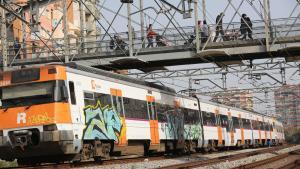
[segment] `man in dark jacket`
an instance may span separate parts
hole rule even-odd
[[[253,40],[252,35],[252,23],[250,19],[246,14],[242,14],[241,23],[241,25],[240,30],[243,37],[240,39],[245,40],[246,38],[248,32],[248,37],[252,40]]]
[[[247,32],[247,28],[246,19],[247,15],[246,14],[242,14],[241,21],[240,31],[242,36],[242,38],[240,39],[245,40],[247,35],[246,36]]]
[[[224,32],[222,24],[223,22],[223,17],[225,16],[224,13],[221,13],[217,16],[216,21],[216,25],[217,23],[216,30],[216,35],[214,39],[214,41],[215,43],[217,39],[220,33],[221,33],[222,39],[224,39]]]
[[[246,21],[248,25],[247,27],[248,37],[252,40],[253,40],[252,35],[252,23],[249,17],[246,17]]]

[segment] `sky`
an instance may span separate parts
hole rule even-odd
[[[272,19],[277,18],[284,18],[289,17],[291,12],[297,4],[297,0],[270,0],[271,16]],[[213,24],[217,15],[225,9],[228,4],[228,0],[206,0],[206,5],[207,17],[208,24]],[[240,14],[245,13],[253,20],[262,20],[258,13],[262,13],[264,11],[260,8],[260,4],[263,4],[263,0],[245,0],[241,7],[239,11]],[[114,13],[107,10],[108,9],[116,12],[122,3],[118,0],[101,0],[100,3],[105,8],[101,9],[104,18],[110,22],[113,19]],[[127,26],[127,22],[126,18],[121,17],[117,16],[115,21],[112,26],[111,32],[126,32]],[[175,16],[174,22],[176,21],[179,25],[184,26],[190,26],[194,25],[194,18],[187,19],[183,19],[183,16],[178,13]],[[168,23],[168,20],[164,14],[160,14],[157,19],[157,22],[153,23],[154,28],[161,28]],[[146,24],[152,23],[157,14],[152,10],[150,9],[145,11],[146,16],[144,20]],[[224,23],[229,22],[232,18],[235,12],[234,8],[231,6],[225,11]],[[132,24],[136,31],[140,29],[140,19],[139,14],[132,15],[133,24]],[[144,8],[153,7],[159,10],[159,8],[156,4],[154,0],[144,0]],[[139,7],[139,0],[134,0],[134,2],[131,6],[131,13],[139,10],[136,8]],[[121,9],[120,14],[127,17],[127,4],[124,4]],[[198,8],[199,10],[199,19],[203,18],[202,13],[202,0],[199,0]],[[232,0],[232,4],[237,8],[242,1],[240,0]],[[167,0],[175,6],[177,6],[180,0]],[[233,19],[233,21],[238,22],[240,21],[240,16],[236,15]],[[300,7],[298,6],[296,11],[293,16],[297,16],[300,10]],[[103,21],[102,20],[102,24],[108,27],[108,24]],[[247,2],[252,2],[253,6],[252,6]],[[173,13],[174,9],[169,12]],[[256,10],[253,8],[255,6]],[[192,13],[192,18],[194,15]]]

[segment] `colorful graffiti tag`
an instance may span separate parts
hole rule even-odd
[[[120,137],[123,125],[122,124],[122,120],[118,114],[114,109],[107,105],[102,107],[100,101],[97,101],[96,105],[89,105],[84,108],[85,117],[85,121],[86,127],[83,134],[84,139],[98,139],[102,140],[104,139],[113,140],[118,143]]]
[[[202,139],[202,133],[201,124],[200,123],[196,124],[188,125],[190,124],[184,125],[184,135],[185,139],[192,140],[197,140]]]
[[[168,139],[173,139],[184,140],[184,132],[183,117],[182,115],[173,111],[169,111],[164,113],[167,121],[167,123],[165,123],[164,127],[161,127],[161,128],[165,134],[167,140]]]

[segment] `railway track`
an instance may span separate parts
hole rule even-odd
[[[297,167],[299,167],[300,169],[300,150],[296,150],[288,153],[280,154],[271,158],[268,158],[264,160],[259,161],[249,164],[243,165],[232,169],[255,169],[265,168],[284,169],[294,169]]]
[[[210,165],[228,161],[233,161],[256,155],[267,153],[270,153],[282,149],[287,148],[292,146],[290,145],[283,145],[285,146],[274,147],[267,149],[257,150],[257,151],[241,153],[232,155],[224,156],[216,158],[206,160],[202,161],[196,161],[185,163],[178,164],[169,166],[161,167],[158,169],[188,169],[192,168],[208,166]]]
[[[131,163],[142,162],[146,160],[153,161],[167,159],[171,157],[163,156],[157,156],[145,157],[137,156],[131,157],[133,156],[129,157],[122,157],[108,160],[104,160],[100,162],[92,161],[87,161],[75,163],[70,163],[52,164],[44,164],[33,166],[21,166],[11,168],[13,169],[52,169],[57,168],[61,169],[75,168],[86,167],[101,166],[116,164],[124,164]]]
[[[148,161],[153,161],[171,159],[176,158],[181,156],[153,156],[147,157],[135,156],[133,157],[123,157],[115,159],[106,160],[100,161],[102,162],[88,161],[76,163],[72,163],[52,164],[45,164],[34,166],[24,166],[14,167],[14,169],[18,168],[29,169],[51,169],[55,168],[64,169],[74,168],[89,167],[93,167],[109,165],[117,164],[121,165],[124,164],[141,162]],[[232,161],[247,157],[248,157],[260,154],[272,152],[285,148],[292,146],[290,145],[286,145],[282,146],[274,147],[267,149],[260,149],[256,151],[240,153],[238,154],[224,156],[210,159],[206,160],[189,162],[190,163],[185,163],[169,166],[159,168],[161,169],[182,169],[200,167],[218,163],[226,161]],[[202,153],[197,153],[190,155],[193,156],[197,156]]]

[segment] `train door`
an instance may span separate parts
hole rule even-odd
[[[217,130],[218,136],[218,144],[220,147],[223,143],[222,129],[221,124],[221,120],[220,116],[219,111],[218,109],[215,109],[216,121]]]
[[[227,127],[228,125],[228,130],[230,134],[230,145],[234,145],[234,135],[233,120],[231,114],[231,112],[228,112],[228,123]]]
[[[150,128],[151,138],[151,143],[152,145],[160,143],[158,127],[158,123],[156,110],[155,103],[155,98],[152,96],[147,96],[147,106],[149,117]]]
[[[118,89],[112,89],[111,87],[110,91],[111,95],[112,105],[115,111],[116,111],[118,115],[121,120],[121,129],[119,135],[118,142],[116,143],[120,146],[125,146],[127,145],[126,128],[126,123],[124,109],[123,99],[122,95],[122,91]]]
[[[241,117],[241,114],[238,115],[239,119],[239,121],[241,136],[241,144],[244,145],[245,143],[245,137],[244,132],[243,121]]]
[[[83,96],[81,95],[80,94],[82,90],[81,89],[80,84],[76,84],[74,81],[68,81],[69,92],[70,96],[70,110],[72,119],[74,136],[75,142],[74,140],[75,144],[76,144],[80,145],[82,138],[82,128],[83,126],[81,117],[82,111],[81,109],[80,111],[80,99],[78,98],[82,98],[83,101]]]
[[[226,146],[230,144],[230,136],[229,123],[228,116],[226,115],[221,114],[220,116],[221,118],[221,124],[223,136],[223,138],[225,142],[224,144],[226,145]]]
[[[262,125],[258,118],[257,119],[258,128],[259,136],[259,141],[261,145],[262,143],[262,137],[261,133]]]

